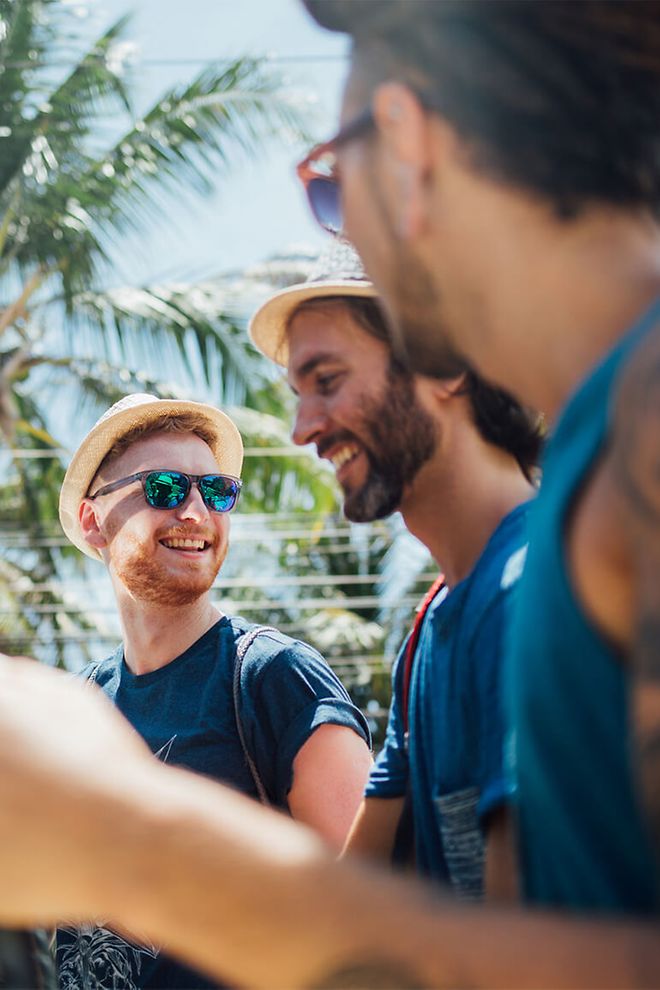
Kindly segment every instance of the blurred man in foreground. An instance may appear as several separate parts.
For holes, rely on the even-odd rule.
[[[345,227],[384,297],[414,368],[443,376],[464,356],[486,375],[554,420],[541,493],[530,527],[530,547],[511,639],[509,753],[517,788],[523,890],[530,903],[604,913],[657,914],[660,910],[660,493],[658,410],[660,351],[660,3],[519,3],[311,0],[307,4],[323,24],[351,32],[354,44],[339,135],[309,156],[301,168],[312,203],[326,226]]]

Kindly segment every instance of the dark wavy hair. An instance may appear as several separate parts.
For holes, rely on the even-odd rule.
[[[369,87],[389,78],[404,82],[417,92],[422,103],[448,120],[467,144],[473,165],[500,180],[523,188],[550,201],[559,217],[575,217],[586,204],[599,201],[630,208],[641,207],[660,215],[660,3],[656,0],[379,0],[303,0],[311,14],[322,26],[352,35],[354,66]]]
[[[465,381],[462,393],[468,396],[475,424],[484,440],[504,450],[516,459],[523,473],[529,480],[533,480],[540,460],[544,437],[543,417],[523,406],[506,391],[487,382],[466,364],[464,369]],[[391,340],[386,318],[377,298],[339,295],[313,298],[300,304],[288,318],[286,333],[296,317],[302,312],[340,306],[348,310],[358,325],[368,333],[390,346]],[[390,370],[391,375],[412,375],[407,367],[391,351]]]

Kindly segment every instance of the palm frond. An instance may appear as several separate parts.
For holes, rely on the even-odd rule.
[[[0,193],[21,188],[24,200],[52,181],[61,168],[68,172],[84,170],[89,159],[84,150],[84,142],[100,113],[112,110],[113,100],[128,111],[130,104],[127,88],[108,56],[129,22],[127,17],[121,18],[75,63],[67,76],[51,88],[52,62],[58,58],[59,46],[53,43],[55,29],[49,26],[48,4],[33,1],[19,3],[13,22],[17,29],[10,32],[12,42],[7,51],[8,70],[0,76],[0,105],[7,108],[2,161],[0,168]]]
[[[49,339],[59,338],[64,351],[82,357],[101,353],[109,363],[144,369],[146,376],[162,380],[165,369],[172,368],[172,379],[191,388],[203,378],[213,399],[222,404],[247,403],[259,407],[261,391],[273,373],[250,346],[245,333],[244,320],[220,308],[222,303],[217,294],[202,286],[175,284],[149,287],[119,287],[104,291],[87,290],[71,297],[71,312],[49,320]],[[42,300],[33,310],[34,319],[43,319],[42,315],[56,309],[57,297]]]
[[[244,470],[244,490],[241,501],[245,508],[274,513],[302,511],[320,513],[331,513],[337,507],[337,489],[333,473],[312,453],[302,456],[291,443],[288,427],[277,417],[248,408],[230,408],[229,412],[242,434],[245,446],[264,450],[265,456],[261,458],[258,453],[246,460]],[[276,457],[268,456],[268,448],[277,448],[280,452]]]

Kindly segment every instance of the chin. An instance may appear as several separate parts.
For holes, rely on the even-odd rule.
[[[345,498],[343,506],[343,513],[350,522],[359,523],[371,522],[389,517],[398,509],[400,500],[398,493],[370,490],[358,492]]]
[[[145,555],[138,561],[131,559],[116,567],[117,577],[137,602],[168,607],[178,607],[192,604],[209,591],[221,566],[222,560],[216,560],[213,565],[201,567],[195,565],[187,572],[181,568],[168,567],[156,562],[154,558]]]

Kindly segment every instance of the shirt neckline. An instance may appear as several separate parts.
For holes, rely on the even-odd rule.
[[[123,682],[127,682],[132,686],[146,686],[169,676],[172,671],[178,669],[194,659],[200,647],[206,646],[206,641],[214,638],[219,633],[221,628],[230,623],[229,616],[223,615],[204,633],[181,653],[170,661],[157,669],[140,674],[133,673],[126,663],[123,644],[121,648],[121,677]]]

